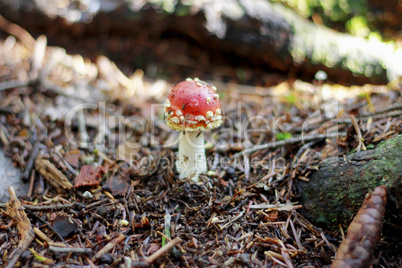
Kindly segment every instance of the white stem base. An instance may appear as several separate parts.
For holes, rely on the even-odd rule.
[[[181,179],[190,178],[197,183],[199,174],[207,171],[207,167],[205,151],[204,138],[204,133],[194,132],[185,132],[184,134],[180,133],[179,149],[178,156],[176,163],[176,168],[180,175],[179,178]]]

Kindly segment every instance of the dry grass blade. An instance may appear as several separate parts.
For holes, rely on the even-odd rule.
[[[335,259],[330,268],[349,268],[369,267],[374,249],[381,235],[382,225],[385,209],[386,198],[387,199],[385,186],[379,186],[372,192],[367,195],[363,203],[361,208],[352,222],[349,227],[346,239],[341,244],[338,249]]]
[[[359,127],[355,117],[352,114],[351,117],[352,123],[354,127],[358,137],[358,142],[359,144],[357,148],[357,152],[359,152],[362,148],[362,150],[366,150],[366,148],[364,144],[364,140],[362,136],[361,131]]]
[[[17,248],[9,255],[8,264],[4,267],[9,268],[14,267],[16,263],[21,255],[29,246],[34,239],[35,235],[30,222],[28,218],[21,205],[21,204],[16,195],[14,188],[10,185],[9,191],[11,198],[7,205],[6,212],[13,220],[17,222],[17,228],[21,238],[20,239]]]

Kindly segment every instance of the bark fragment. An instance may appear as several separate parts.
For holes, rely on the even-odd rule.
[[[84,187],[95,187],[99,185],[101,181],[102,175],[104,171],[102,166],[94,167],[88,165],[84,165],[81,169],[79,174],[75,180],[74,185],[75,188]]]

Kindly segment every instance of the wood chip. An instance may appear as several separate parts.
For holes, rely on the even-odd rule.
[[[91,166],[87,165],[83,165],[79,173],[74,182],[74,188],[85,187],[95,187],[99,185],[101,181],[102,175],[104,171],[103,167],[99,166],[95,168]]]
[[[50,185],[57,189],[60,188],[68,190],[70,190],[73,186],[68,180],[66,176],[59,171],[49,160],[37,158],[35,162],[35,167],[38,172],[45,178]]]

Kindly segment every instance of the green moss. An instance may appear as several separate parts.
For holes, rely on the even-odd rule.
[[[369,145],[365,147],[367,148],[365,149],[369,150],[373,149],[376,147],[372,144]]]
[[[317,173],[313,174],[308,183],[300,183],[299,188],[303,200],[309,200],[305,208],[311,216],[311,220],[327,227],[338,228],[338,224],[348,224],[357,211],[360,207],[366,194],[378,186],[382,185],[386,185],[390,193],[396,193],[400,192],[400,181],[399,177],[402,169],[402,135],[400,135],[378,145],[376,149],[353,154],[346,157],[346,161],[333,158],[329,161],[326,161]],[[397,196],[394,198],[390,197],[390,199],[398,200]]]
[[[271,0],[271,2],[281,2],[285,4],[293,9],[301,15],[305,17],[311,17],[315,13],[320,15],[324,22],[345,22],[354,15],[366,15],[368,11],[367,8],[367,0],[304,0]]]

